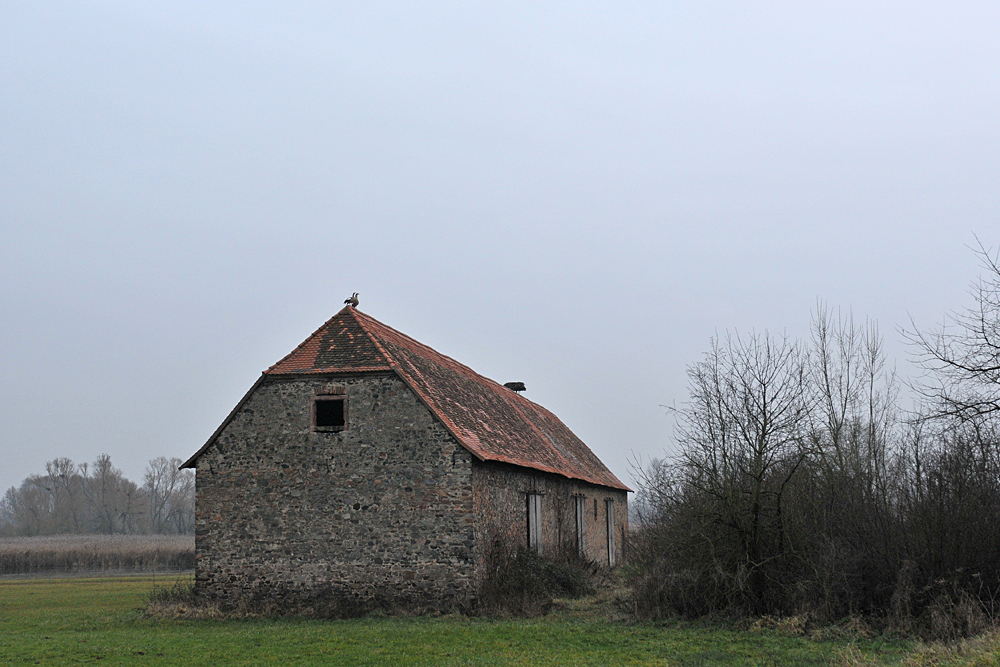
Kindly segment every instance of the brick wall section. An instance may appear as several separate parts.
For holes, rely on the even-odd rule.
[[[542,532],[543,554],[575,553],[577,541],[574,496],[583,496],[585,500],[585,536],[586,558],[602,566],[608,566],[606,500],[614,500],[615,545],[618,563],[622,562],[626,547],[625,540],[628,530],[627,493],[623,491],[568,479],[561,476],[498,463],[476,461],[473,465],[473,493],[477,523],[477,539],[484,549],[495,539],[504,539],[516,544],[527,546],[527,493],[542,494]]]
[[[347,378],[286,379],[262,383],[197,462],[196,591],[203,597],[236,604],[242,596],[261,596],[281,605],[285,598],[303,599],[328,594],[362,602],[404,606],[467,607],[474,603],[475,539],[472,458],[395,375]],[[346,430],[330,433],[310,433],[310,403],[317,391],[330,383],[346,388],[348,421]]]

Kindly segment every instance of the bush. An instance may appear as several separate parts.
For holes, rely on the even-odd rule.
[[[480,611],[489,614],[524,616],[534,616],[546,613],[552,605],[553,597],[579,597],[593,592],[592,579],[595,567],[574,555],[560,555],[554,558],[547,557],[521,546],[514,546],[503,540],[494,539],[491,548],[486,555],[484,565],[484,575],[480,585],[479,600]]]
[[[951,640],[979,633],[996,620],[1000,592],[1000,442],[1000,404],[974,404],[984,410],[974,418],[938,405],[906,422],[901,420],[894,375],[887,371],[880,336],[874,326],[856,327],[851,319],[833,318],[822,308],[813,324],[813,345],[808,353],[804,344],[766,334],[716,339],[703,360],[689,367],[690,401],[677,409],[677,457],[639,469],[632,574],[635,611],[643,617],[694,616],[721,613],[749,618],[803,616],[826,624],[857,616],[876,626],[929,639]]]

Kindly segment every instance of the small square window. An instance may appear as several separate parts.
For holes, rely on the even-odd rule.
[[[347,416],[347,408],[345,396],[319,396],[313,399],[312,408],[312,430],[322,432],[339,431],[346,428]]]

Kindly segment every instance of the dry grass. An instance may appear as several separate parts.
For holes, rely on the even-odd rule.
[[[192,569],[194,565],[194,536],[154,535],[110,536],[100,535],[63,535],[25,538],[0,538],[0,575],[39,575],[73,573],[178,571]]]
[[[337,593],[331,588],[314,592],[309,598],[291,601],[280,595],[275,598],[268,594],[246,595],[228,604],[199,598],[194,591],[194,582],[186,578],[164,587],[155,585],[143,612],[146,617],[164,620],[204,620],[273,619],[281,617],[293,617],[313,619],[350,619],[364,616],[379,617],[395,616],[402,617],[427,616],[441,616],[440,612],[429,608],[422,609],[400,608],[375,600],[366,601],[347,598]]]
[[[1000,631],[994,631],[972,638],[950,643],[918,643],[903,659],[899,664],[904,667],[983,667],[1000,665]],[[875,657],[866,655],[855,646],[850,645],[839,651],[831,662],[832,667],[877,667],[884,664]]]
[[[143,613],[146,617],[164,620],[177,620],[182,619],[197,620],[239,618],[247,617],[223,610],[217,605],[198,600],[194,593],[194,582],[188,579],[179,579],[173,584],[166,587],[154,585]]]

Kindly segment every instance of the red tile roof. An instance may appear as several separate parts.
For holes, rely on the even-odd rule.
[[[502,462],[552,473],[618,489],[629,490],[555,415],[535,403],[359,311],[347,305],[288,355],[264,372],[265,377],[292,375],[393,371],[408,385],[461,444],[480,460]]]

